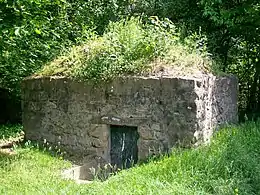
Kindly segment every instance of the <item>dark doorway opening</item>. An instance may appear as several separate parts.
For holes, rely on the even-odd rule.
[[[110,153],[111,159],[111,163],[114,167],[115,164],[118,168],[124,169],[129,168],[138,162],[138,152],[137,141],[139,137],[137,130],[137,127],[112,125],[110,126],[111,134],[111,148]]]

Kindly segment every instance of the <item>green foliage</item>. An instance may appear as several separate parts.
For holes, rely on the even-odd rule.
[[[84,29],[77,30],[78,24],[69,22],[67,13],[68,5],[65,1],[47,1],[43,0],[25,1],[6,1],[2,0],[0,3],[1,22],[0,29],[0,48],[1,52],[0,57],[0,73],[1,77],[0,82],[1,87],[11,90],[19,91],[19,81],[26,76],[28,76],[41,67],[42,64],[48,61],[58,54],[61,49],[65,46],[75,43],[74,39],[77,37],[83,37],[88,34],[82,30]],[[72,34],[77,31],[77,35]]]
[[[60,176],[60,170],[70,166],[71,164],[59,158],[50,156],[48,152],[40,150],[30,144],[24,147],[14,148],[18,155],[10,156],[0,155],[0,174],[6,176],[0,178],[0,193],[15,194],[41,194],[45,193],[56,194],[124,194],[211,194],[228,195],[232,194],[255,195],[260,193],[260,166],[259,162],[260,158],[260,151],[259,147],[260,137],[260,122],[248,122],[239,126],[233,126],[224,128],[216,134],[210,145],[206,145],[195,149],[174,149],[171,155],[155,161],[151,161],[147,164],[140,165],[130,169],[122,171],[104,182],[95,181],[93,184],[81,185],[76,184],[72,181],[63,180]]]
[[[149,20],[142,21],[137,18],[131,18],[128,20],[124,20],[117,22],[111,22],[102,37],[95,37],[82,46],[78,46],[71,49],[69,53],[58,58],[46,66],[38,73],[41,75],[61,75],[70,76],[77,79],[84,80],[92,79],[93,80],[108,80],[118,76],[135,74],[136,75],[151,72],[156,65],[160,65],[173,68],[182,67],[185,73],[185,68],[195,69],[202,71],[209,71],[211,64],[206,52],[205,45],[201,42],[207,42],[200,34],[194,34],[184,39],[181,39],[178,30],[168,19],[161,21],[156,17],[154,17]]]
[[[21,125],[15,125],[8,124],[4,125],[0,125],[0,139],[6,139],[11,137],[15,137],[21,133],[23,129]]]
[[[20,83],[21,79],[32,74],[40,68],[44,64],[51,60],[66,48],[72,45],[81,43],[87,39],[93,34],[92,31],[94,29],[100,33],[102,33],[109,21],[118,19],[119,15],[122,11],[127,1],[102,0],[96,1],[86,1],[82,0],[72,1],[57,0],[53,1],[43,0],[23,0],[15,1],[1,0],[0,3],[0,75],[0,87],[13,91],[13,95],[19,95]]]
[[[251,118],[255,118],[259,116],[260,110],[260,100],[259,95],[260,93],[258,85],[260,78],[260,63],[259,59],[260,51],[260,9],[260,4],[258,0],[246,1],[220,0],[201,0],[201,5],[204,11],[204,15],[209,18],[209,23],[215,26],[219,30],[210,32],[212,39],[212,51],[215,56],[222,64],[222,70],[226,72],[230,72],[237,75],[240,81],[240,98],[239,105],[242,116],[246,113]]]
[[[126,0],[97,0],[93,1],[77,0],[68,0],[68,1],[70,5],[69,14],[73,13],[71,17],[71,21],[77,21],[78,24],[82,23],[82,27],[85,24],[94,29],[99,34],[103,34],[106,28],[110,21],[116,21],[123,17],[124,16],[129,13],[128,6],[130,1]]]

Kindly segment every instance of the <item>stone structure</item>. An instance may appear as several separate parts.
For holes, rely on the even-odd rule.
[[[218,77],[211,75],[204,75],[203,77],[197,78],[151,77],[133,77],[119,78],[108,84],[95,85],[89,82],[78,82],[62,77],[49,77],[27,78],[22,82],[23,100],[23,122],[26,139],[42,142],[46,139],[50,144],[59,145],[73,159],[84,163],[85,167],[96,167],[99,163],[104,164],[108,163],[130,166],[129,162],[123,162],[131,158],[132,162],[139,160],[146,159],[149,155],[167,151],[179,143],[184,145],[197,144],[208,141],[216,128],[220,125],[237,121],[237,80],[234,76]]]

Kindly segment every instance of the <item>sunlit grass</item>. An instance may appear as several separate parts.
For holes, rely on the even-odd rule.
[[[0,155],[0,194],[121,194],[216,194],[223,195],[238,194],[249,195],[260,194],[260,149],[259,145],[260,141],[260,122],[255,123],[249,122],[236,127],[234,126],[223,129],[216,135],[209,146],[202,146],[196,149],[175,149],[170,157],[164,157],[159,160],[152,160],[147,164],[140,165],[128,170],[122,171],[104,182],[95,182],[91,184],[76,184],[75,182],[63,180],[60,176],[61,170],[72,165],[70,162],[60,159],[59,156],[52,156],[49,152],[41,150],[31,145],[15,148],[17,154],[12,156]]]

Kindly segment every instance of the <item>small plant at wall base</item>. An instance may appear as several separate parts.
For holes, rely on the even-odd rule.
[[[173,69],[176,74],[180,73],[191,74],[197,71],[204,72],[211,72],[212,63],[208,55],[202,47],[206,45],[200,45],[199,50],[196,44],[202,44],[197,40],[204,37],[200,36],[193,36],[185,38],[184,45],[176,28],[170,21],[166,19],[162,21],[155,17],[147,21],[142,21],[138,18],[132,18],[117,22],[111,22],[106,31],[102,37],[95,36],[85,44],[81,46],[75,46],[65,55],[59,57],[49,64],[48,64],[36,75],[49,76],[66,76],[81,80],[94,80],[96,81],[109,80],[115,77],[126,75],[136,75],[149,74],[153,72],[158,72],[161,66],[167,68]]]
[[[19,124],[15,125],[9,124],[5,124],[7,125],[0,125],[0,139],[6,139],[19,136],[21,134],[23,134],[23,127],[20,125]]]
[[[92,167],[91,169],[90,167],[90,171],[93,176],[94,180],[98,180],[103,181],[107,180],[108,178],[114,175],[116,175],[117,171],[120,171],[120,169],[118,169],[116,165],[112,165],[109,163],[102,166],[99,164],[97,168]]]

